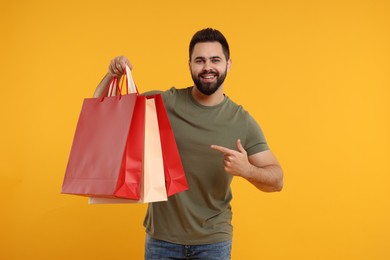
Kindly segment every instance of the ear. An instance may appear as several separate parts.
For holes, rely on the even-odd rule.
[[[229,59],[227,62],[227,71],[229,72],[231,68],[232,64],[232,59]]]

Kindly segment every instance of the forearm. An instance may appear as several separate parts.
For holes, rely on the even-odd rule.
[[[109,85],[112,78],[112,76],[108,73],[107,73],[98,85],[94,92],[93,97],[98,97],[102,96],[105,90],[108,86]]]
[[[260,190],[266,192],[272,192],[281,191],[283,187],[283,173],[282,168],[278,165],[270,165],[262,167],[257,167],[252,164],[251,163],[249,172],[245,178],[256,187]]]

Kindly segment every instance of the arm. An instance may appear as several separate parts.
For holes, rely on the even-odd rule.
[[[270,150],[268,150],[249,156],[248,158],[251,168],[246,179],[249,181],[259,189],[265,192],[281,191],[283,187],[283,171],[279,163],[276,158]]]
[[[93,97],[100,97],[104,92],[113,77],[117,77],[119,82],[119,79],[122,75],[125,69],[126,64],[127,65],[132,69],[132,67],[127,57],[123,56],[118,56],[111,60],[108,70],[108,72],[104,77],[100,83],[98,85],[94,93]]]
[[[237,140],[237,151],[216,145],[212,145],[211,148],[219,151],[224,154],[224,168],[226,172],[235,176],[240,176],[246,179],[260,190],[266,192],[270,192],[281,191],[283,186],[283,172],[281,167],[273,153],[269,150],[261,152],[248,156],[245,150],[242,146],[240,140]]]

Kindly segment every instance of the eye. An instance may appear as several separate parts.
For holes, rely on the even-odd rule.
[[[212,61],[211,59],[212,63],[218,63],[222,60],[218,59],[212,59]]]

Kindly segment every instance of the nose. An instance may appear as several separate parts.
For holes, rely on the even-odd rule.
[[[207,71],[211,69],[211,61],[210,60],[206,60],[204,63],[203,70],[206,70]]]

